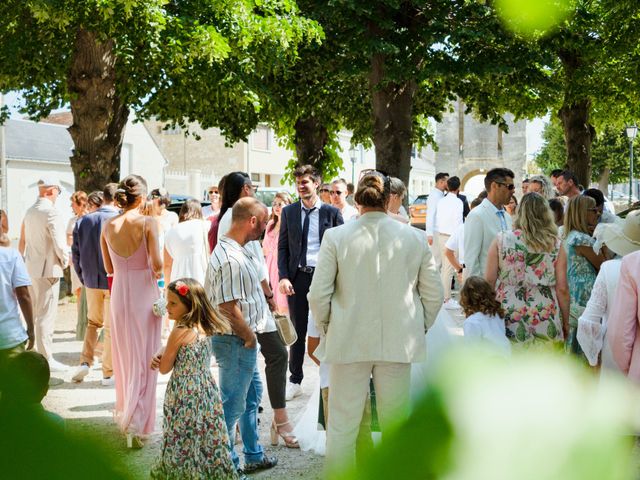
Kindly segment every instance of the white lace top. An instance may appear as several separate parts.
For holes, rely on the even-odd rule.
[[[600,352],[602,352],[602,366],[611,369],[618,370],[606,340],[606,335],[608,315],[611,310],[614,300],[620,274],[621,262],[620,257],[603,263],[597,276],[588,302],[584,311],[578,320],[577,338],[591,366],[597,365]]]

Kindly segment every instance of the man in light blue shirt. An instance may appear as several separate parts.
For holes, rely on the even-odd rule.
[[[428,243],[431,248],[436,264],[436,268],[440,270],[442,262],[438,239],[438,234],[436,222],[437,210],[437,206],[439,202],[445,195],[447,188],[447,182],[449,177],[449,173],[440,172],[435,175],[435,186],[429,195],[427,200],[426,221],[425,227]],[[434,237],[436,240],[434,243]]]

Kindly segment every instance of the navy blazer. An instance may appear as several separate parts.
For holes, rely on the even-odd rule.
[[[301,202],[298,201],[283,208],[281,213],[280,228],[278,247],[278,270],[280,279],[288,279],[292,282],[297,274],[301,258],[302,231]],[[326,230],[344,223],[340,210],[330,205],[322,203],[319,212],[319,237],[321,242]]]
[[[468,203],[467,198],[465,195],[458,193],[457,197],[463,202],[463,220],[466,219],[466,218],[470,211],[470,208]]]
[[[107,290],[108,286],[100,244],[100,240],[103,222],[119,214],[119,211],[114,207],[101,207],[101,208],[80,218],[74,227],[72,250],[73,265],[79,278],[85,287],[90,288]]]

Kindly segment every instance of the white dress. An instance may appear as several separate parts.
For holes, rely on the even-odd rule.
[[[463,326],[465,341],[470,342],[479,342],[487,346],[496,353],[506,357],[511,354],[511,346],[509,341],[506,336],[505,320],[496,315],[490,316],[481,312],[477,312],[466,318]]]
[[[605,375],[614,371],[619,371],[616,363],[613,358],[609,344],[606,338],[608,316],[614,303],[621,267],[621,258],[605,261],[601,266],[593,287],[590,298],[584,311],[578,320],[577,339],[591,365],[596,365],[599,353],[602,352],[602,364],[601,375]]]
[[[173,262],[171,272],[171,282],[180,278],[192,278],[203,284],[204,284],[208,258],[208,243],[207,236],[209,228],[209,222],[198,219],[193,219],[178,224],[166,232],[164,242],[166,250],[172,258]]]

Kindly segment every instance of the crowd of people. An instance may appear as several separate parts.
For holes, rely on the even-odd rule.
[[[28,350],[53,372],[69,369],[53,357],[52,345],[61,277],[66,266],[72,265],[72,292],[78,299],[78,332],[84,344],[71,381],[82,382],[98,357],[102,366],[102,386],[115,386],[115,418],[130,448],[142,448],[154,429],[157,375],[172,373],[165,395],[161,454],[151,472],[152,478],[236,478],[276,466],[279,460],[260,445],[257,414],[264,394],[257,354],[264,358],[266,387],[273,415],[270,427],[271,444],[300,449],[297,429],[287,410],[287,402],[302,394],[306,353],[319,368],[318,422],[325,428],[328,469],[353,465],[370,442],[374,423],[383,431],[408,414],[412,363],[424,361],[427,333],[442,311],[457,310],[465,316],[464,339],[483,344],[505,358],[517,350],[552,347],[605,375],[620,373],[640,382],[639,332],[640,211],[620,219],[599,189],[583,189],[569,170],[526,178],[518,195],[512,170],[497,167],[486,173],[483,192],[469,204],[458,177],[439,172],[427,202],[426,233],[409,225],[403,202],[407,192],[402,181],[375,170],[364,170],[355,188],[340,178],[325,184],[316,168],[306,165],[295,168],[296,202],[288,192],[276,193],[270,210],[255,198],[256,187],[246,172],[230,172],[208,189],[210,203],[204,207],[195,199],[185,201],[178,215],[168,209],[171,200],[165,188],[148,189],[145,179],[133,174],[94,193],[76,192],[70,198],[75,217],[65,226],[55,204],[62,189],[54,179],[42,178],[37,201],[24,216],[17,250],[10,247],[3,220],[0,235],[0,276],[3,302],[0,306],[0,375]],[[217,383],[210,372],[212,355],[218,366]],[[243,463],[235,449],[237,434],[241,438]],[[3,402],[8,385],[0,384]]]

